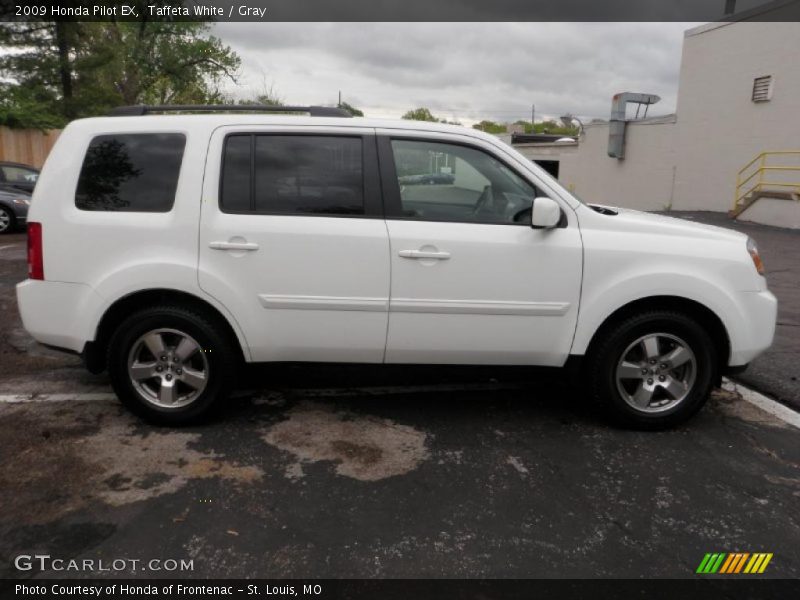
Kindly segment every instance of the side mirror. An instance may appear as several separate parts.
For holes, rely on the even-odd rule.
[[[561,219],[561,209],[558,203],[547,197],[538,197],[533,200],[531,218],[531,226],[536,229],[551,229],[556,227]]]

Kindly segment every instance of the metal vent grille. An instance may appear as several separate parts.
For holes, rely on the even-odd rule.
[[[754,102],[762,102],[770,100],[772,95],[772,76],[764,76],[755,78],[753,83],[752,100]]]

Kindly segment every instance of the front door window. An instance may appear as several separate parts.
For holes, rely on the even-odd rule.
[[[492,156],[476,148],[453,144],[424,141],[395,139],[391,142],[400,192],[402,217],[430,221],[500,224],[529,224],[532,199],[536,196],[536,189]]]

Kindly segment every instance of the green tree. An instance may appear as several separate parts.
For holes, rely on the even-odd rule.
[[[48,109],[46,104],[42,103],[35,92],[27,88],[23,88],[7,83],[0,83],[0,125],[5,125],[14,128],[28,128],[45,130],[57,128],[63,125],[63,119]]]
[[[105,67],[99,71],[106,76],[103,85],[116,91],[122,104],[149,103],[197,103],[214,102],[221,96],[219,86],[224,79],[235,80],[240,64],[240,58],[218,39],[207,34],[209,27],[206,23],[148,21],[139,23],[129,22],[108,23],[97,32],[94,44],[107,60]]]
[[[434,117],[428,108],[421,107],[416,109],[410,110],[403,115],[401,119],[410,120],[433,122],[439,122],[438,118]]]
[[[29,123],[32,115],[47,126],[62,125],[73,118],[103,114],[117,105],[145,103],[210,103],[220,99],[219,86],[224,79],[235,79],[240,63],[239,57],[218,39],[208,34],[209,26],[201,22],[179,22],[142,17],[139,21],[69,22],[0,22],[0,43],[7,51],[0,56],[0,75],[17,90],[10,98],[5,94],[0,111],[4,123]],[[137,2],[140,15],[147,15],[145,3]]]
[[[473,126],[473,128],[486,132],[495,134],[500,133],[505,133],[507,130],[506,125],[498,123],[488,120],[483,120]]]
[[[339,107],[345,110],[350,113],[354,117],[363,117],[364,115],[363,111],[354,107],[345,101],[342,101],[339,105]]]
[[[527,134],[534,133],[541,133],[554,134],[568,136],[573,136],[577,135],[579,130],[577,126],[564,126],[564,124],[553,120],[548,120],[532,124],[531,122],[523,120],[519,120],[514,123],[523,127],[523,131]]]
[[[523,120],[519,120],[514,123],[514,124],[522,127],[524,133],[528,134],[533,132],[534,128],[533,124],[530,122]]]
[[[84,23],[36,22],[28,23],[5,22],[0,24],[0,45],[7,50],[0,58],[0,74],[7,82],[5,86],[13,91],[3,95],[4,123],[28,122],[32,115],[57,122],[74,117],[76,113],[74,97],[74,76],[76,68],[80,68],[86,53],[78,51]]]

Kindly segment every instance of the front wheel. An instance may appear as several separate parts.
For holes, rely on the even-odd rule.
[[[717,363],[716,349],[710,336],[695,320],[685,314],[669,311],[651,311],[637,314],[614,326],[604,337],[588,358],[588,375],[593,395],[606,409],[611,418],[622,425],[644,429],[660,429],[678,425],[693,416],[705,403],[716,379]]]
[[[181,425],[195,421],[207,414],[226,397],[235,376],[236,366],[234,349],[224,332],[211,320],[204,315],[181,307],[164,306],[145,309],[130,316],[117,329],[110,341],[108,360],[110,378],[115,393],[130,410],[151,422],[164,425]]]

